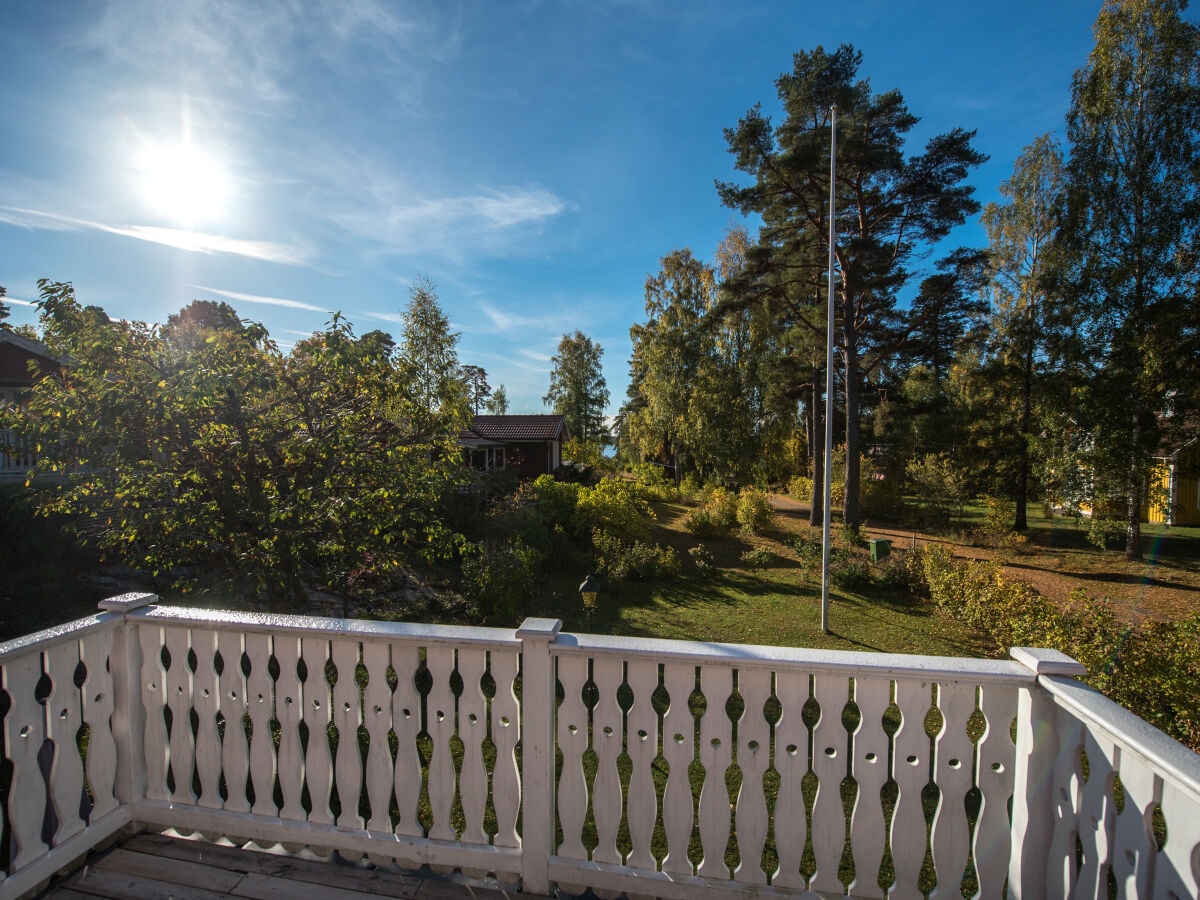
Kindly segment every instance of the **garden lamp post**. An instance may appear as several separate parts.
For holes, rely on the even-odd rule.
[[[592,616],[597,606],[597,601],[599,590],[599,582],[592,574],[588,574],[578,588],[587,618],[589,634],[592,630]]]

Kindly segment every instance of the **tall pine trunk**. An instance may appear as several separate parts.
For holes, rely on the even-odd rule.
[[[860,524],[860,453],[859,364],[856,336],[853,331],[848,309],[843,319],[845,376],[846,431],[845,493],[844,497],[843,520],[848,529],[857,529]]]

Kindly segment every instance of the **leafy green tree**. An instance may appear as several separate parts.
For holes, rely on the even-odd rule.
[[[502,384],[492,391],[491,395],[486,402],[485,407],[489,413],[497,415],[503,415],[507,414],[509,406],[505,386]]]
[[[542,401],[557,413],[566,416],[568,428],[575,439],[588,443],[602,443],[608,438],[605,423],[605,411],[609,401],[609,394],[601,366],[603,351],[600,345],[577,330],[573,335],[564,335],[552,360],[549,389]]]
[[[435,286],[429,279],[422,277],[410,288],[410,302],[403,314],[404,324],[398,364],[405,370],[405,379],[412,388],[416,416],[433,419],[430,423],[419,425],[421,429],[455,428],[464,423],[469,415],[468,391],[456,349],[461,335],[450,330],[449,320],[441,308]]]
[[[1095,25],[1096,44],[1086,64],[1075,73],[1066,130],[1071,152],[1066,169],[1067,208],[1056,239],[1055,288],[1063,294],[1071,339],[1066,344],[1067,358],[1081,377],[1076,413],[1089,435],[1085,462],[1098,496],[1122,497],[1127,557],[1140,557],[1140,514],[1148,470],[1174,402],[1185,394],[1185,376],[1196,369],[1187,338],[1198,327],[1197,286],[1200,275],[1200,73],[1200,28],[1182,18],[1182,0],[1106,0]]]
[[[492,389],[488,383],[486,370],[481,367],[465,364],[462,368],[462,376],[467,388],[469,404],[474,414],[478,415],[482,408],[487,408],[488,400],[492,393]]]
[[[875,94],[868,81],[856,78],[862,55],[848,44],[829,54],[822,48],[795,54],[793,70],[775,81],[786,119],[776,128],[756,105],[725,135],[737,169],[752,178],[752,184],[717,183],[721,199],[728,206],[763,217],[756,249],[748,255],[747,273],[737,290],[769,293],[795,307],[811,305],[823,296],[829,225],[829,118],[831,105],[837,104],[838,135],[836,261],[840,277],[837,290],[838,346],[844,369],[847,463],[844,521],[851,526],[859,525],[859,477],[864,379],[873,362],[893,352],[900,333],[895,298],[924,251],[979,209],[965,177],[986,158],[972,147],[973,132],[956,129],[930,138],[922,153],[905,156],[905,137],[920,120],[910,113],[898,89]]]
[[[11,315],[10,307],[2,301],[7,294],[7,289],[2,285],[0,285],[0,327],[8,327],[1,324]]]
[[[54,351],[72,358],[71,366],[36,383],[27,408],[17,412],[16,428],[37,440],[40,472],[58,474],[58,487],[38,493],[43,511],[72,515],[84,535],[110,557],[182,584],[224,581],[261,592],[276,603],[296,604],[308,586],[342,588],[350,572],[368,568],[383,574],[454,552],[460,542],[440,517],[441,500],[461,479],[453,432],[417,431],[416,391],[390,357],[386,344],[372,336],[356,340],[348,323],[336,314],[325,330],[297,343],[290,355],[282,355],[260,327],[209,328],[202,340],[171,344],[160,329],[143,323],[109,319],[100,309],[80,306],[71,285],[42,281],[40,309],[44,336]]]
[[[1048,134],[1036,138],[1015,161],[1013,175],[999,186],[1002,203],[988,203],[981,218],[989,238],[989,260],[993,306],[986,356],[976,373],[975,439],[985,449],[980,468],[996,474],[997,483],[989,489],[1015,501],[1013,529],[1023,532],[1028,527],[1027,512],[1034,469],[1034,444],[1042,427],[1036,415],[1047,399],[1050,331],[1056,319],[1049,308],[1053,298],[1046,292],[1047,250],[1060,221],[1060,198],[1063,188],[1063,158],[1057,142]]]

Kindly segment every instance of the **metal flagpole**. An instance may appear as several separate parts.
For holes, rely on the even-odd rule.
[[[832,488],[831,463],[833,432],[833,408],[834,386],[833,368],[834,326],[834,274],[836,227],[835,210],[836,182],[836,105],[830,105],[831,152],[829,211],[829,232],[826,372],[823,525],[821,627],[823,633],[829,634],[829,573],[831,542],[831,508]]]

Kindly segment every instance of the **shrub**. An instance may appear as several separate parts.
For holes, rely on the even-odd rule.
[[[688,549],[688,554],[696,568],[703,575],[713,575],[716,571],[715,561],[711,551],[703,545],[698,545]]]
[[[967,498],[966,477],[947,456],[938,454],[927,454],[908,463],[906,474],[910,489],[922,502],[921,519],[931,525],[944,526],[949,524],[952,513],[959,511]]]
[[[743,530],[753,534],[762,534],[772,523],[774,512],[767,495],[761,491],[751,488],[747,488],[741,492],[737,502],[736,517]]]
[[[738,502],[736,494],[722,487],[712,488],[704,507],[711,512],[714,521],[719,528],[732,529],[738,520]]]
[[[653,511],[635,484],[616,478],[608,478],[581,493],[576,508],[576,530],[584,534],[594,534],[597,530],[626,541],[643,540],[648,534],[647,523],[655,518]]]
[[[792,498],[807,500],[811,499],[813,486],[813,481],[811,477],[805,476],[795,476],[789,480],[787,488],[788,493]]]
[[[861,590],[871,586],[873,582],[872,574],[869,563],[863,557],[853,554],[843,553],[836,556],[831,556],[829,576],[831,582],[843,590]]]
[[[759,570],[764,569],[774,563],[776,559],[775,554],[765,547],[754,547],[742,553],[740,558],[744,565],[753,570]]]
[[[999,654],[1014,646],[1035,646],[1055,648],[1074,657],[1089,670],[1083,680],[1192,748],[1200,751],[1200,613],[1178,622],[1119,623],[1106,602],[1090,596],[1082,588],[1072,592],[1069,603],[1061,609],[1022,581],[1005,581],[997,563],[988,561],[954,561],[946,547],[928,547],[921,553],[925,577],[931,597],[942,609],[986,634]]]
[[[476,552],[464,559],[462,566],[463,592],[482,616],[505,622],[515,622],[522,608],[532,595],[536,587],[541,555],[518,537],[507,541],[486,541],[476,546]]]
[[[876,566],[874,577],[876,582],[882,587],[914,597],[920,597],[926,594],[925,584],[918,555],[908,551],[895,551]]]
[[[574,527],[576,512],[580,499],[588,489],[577,483],[567,483],[556,480],[553,476],[543,474],[530,484],[522,488],[521,493],[531,498],[540,519],[547,527],[560,526],[570,529]]]
[[[737,522],[739,506],[737,497],[725,488],[719,487],[711,490],[700,508],[692,512],[685,522],[685,527],[694,534],[705,537],[714,537],[733,528]]]
[[[632,580],[645,580],[679,574],[681,567],[678,556],[674,549],[640,541],[626,541],[617,536],[598,530],[592,534],[596,555],[595,571],[611,581]]]
[[[823,554],[821,539],[811,539],[803,535],[798,535],[791,541],[790,545],[804,568],[812,568],[821,567]]]

